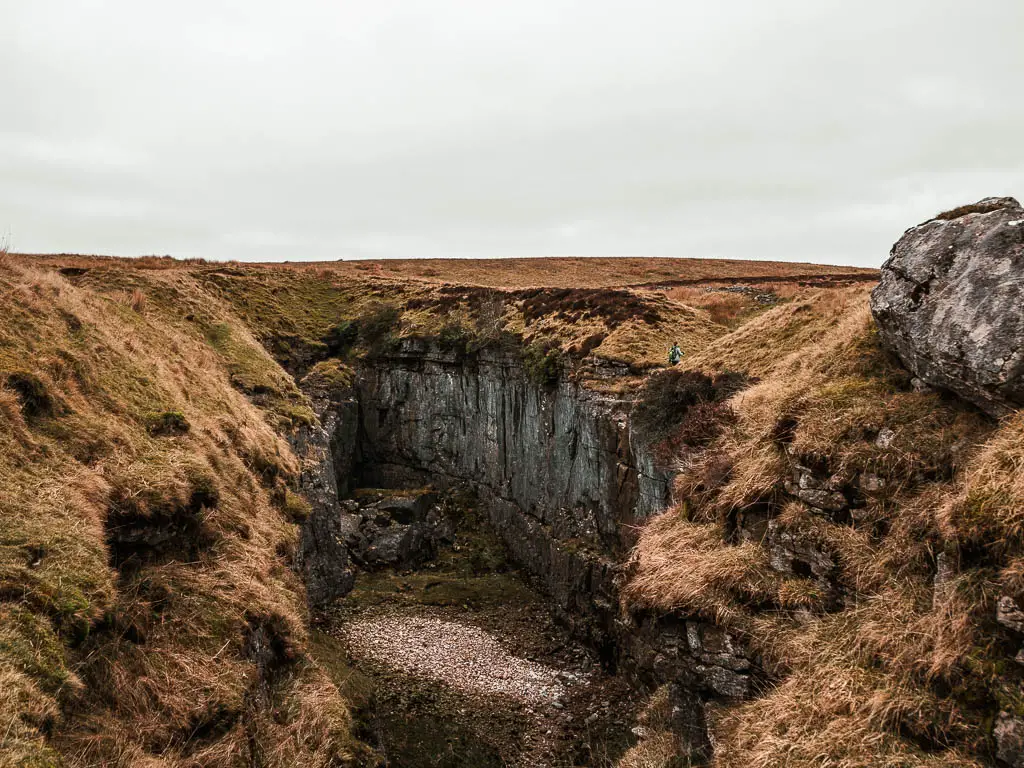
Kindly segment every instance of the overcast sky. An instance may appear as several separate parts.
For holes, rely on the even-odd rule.
[[[1024,196],[1024,0],[384,0],[278,1],[0,0],[0,228],[20,251],[174,255],[255,260],[470,256],[611,255],[759,258],[878,265],[901,232],[939,210],[990,195]]]

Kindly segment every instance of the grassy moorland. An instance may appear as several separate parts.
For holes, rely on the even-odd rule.
[[[520,288],[539,287],[562,288],[600,288],[655,284],[682,284],[715,279],[739,278],[745,280],[752,278],[791,279],[797,277],[831,276],[840,274],[873,276],[876,271],[825,265],[718,259],[643,258],[522,258],[518,259],[414,259],[372,260],[336,263],[322,266],[338,270],[343,274],[374,273],[402,278],[492,287]]]
[[[498,288],[606,288],[649,284],[660,285],[680,285],[713,280],[765,278],[772,280],[786,280],[843,275],[870,279],[877,275],[877,270],[814,264],[744,260],[667,258],[602,258],[543,257],[510,259],[403,259],[247,264],[246,268],[289,269],[329,274],[336,280],[356,279],[368,276],[398,278],[405,280]],[[201,260],[175,260],[168,257],[143,257],[129,261],[110,257],[67,254],[34,256],[36,261],[51,267],[93,267],[112,262],[144,269],[190,269],[205,262]]]
[[[915,391],[904,371],[879,348],[866,304],[872,273],[805,265],[667,260],[339,263],[299,266],[5,255],[0,266],[0,668],[0,765],[333,766],[362,759],[333,664],[320,665],[309,632],[302,585],[292,568],[303,505],[294,492],[298,463],[285,438],[314,417],[295,379],[326,360],[387,353],[404,339],[430,339],[459,354],[497,346],[516,352],[536,376],[569,375],[591,385],[638,393],[662,428],[659,457],[679,469],[675,507],[645,526],[633,557],[624,608],[688,612],[719,621],[747,640],[770,677],[755,698],[717,714],[717,764],[724,766],[981,766],[992,760],[991,725],[998,712],[1024,713],[1015,649],[992,621],[997,596],[1024,592],[1023,420],[1014,416],[998,424],[940,394]],[[858,491],[852,514],[833,518],[814,513],[784,488],[797,462]],[[827,580],[774,568],[771,551],[747,534],[765,520],[833,563]],[[670,342],[684,347],[684,369],[712,395],[658,416],[658,397],[679,397],[680,386],[657,384]],[[674,741],[655,728],[622,765],[668,766]],[[946,576],[935,588],[939,560]]]

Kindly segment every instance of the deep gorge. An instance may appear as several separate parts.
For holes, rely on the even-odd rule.
[[[353,487],[410,488],[467,486],[474,491],[514,562],[529,574],[549,600],[554,615],[578,638],[597,652],[606,670],[626,676],[644,691],[668,684],[676,715],[675,727],[696,758],[709,755],[704,706],[707,701],[744,698],[750,688],[751,664],[738,643],[720,628],[683,615],[632,615],[620,609],[619,592],[637,525],[670,504],[672,473],[656,466],[644,439],[629,423],[630,400],[588,391],[564,377],[552,385],[533,381],[517,356],[484,350],[472,356],[451,353],[423,341],[406,341],[392,353],[362,363],[349,386],[308,391],[323,425],[302,431],[295,443],[299,454],[306,456],[303,486],[315,509],[304,527],[302,561],[311,603],[323,605],[351,590],[356,571],[339,535],[339,497]]]
[[[13,255],[1,280],[7,307],[0,389],[3,534],[0,544],[0,707],[6,723],[0,763],[238,768],[352,765],[644,768],[710,763],[727,768],[834,765],[1024,766],[1024,590],[1020,416],[1011,396],[1017,379],[963,378],[963,393],[915,365],[907,323],[991,310],[985,323],[959,325],[982,357],[949,364],[1017,375],[1002,341],[1019,338],[1018,318],[953,274],[921,292],[895,272],[872,292],[873,274],[842,283],[696,284],[687,262],[679,289],[632,288],[632,266],[601,289],[577,287],[580,265],[547,288],[490,288],[380,275],[347,263],[303,268]],[[994,274],[1020,255],[1019,205],[997,199],[958,209],[908,231],[895,256],[947,267],[950,237],[960,263]],[[686,354],[682,365],[665,368],[662,344],[677,337]],[[946,358],[958,351],[950,326],[935,335]],[[513,287],[518,276],[504,271],[493,281]],[[931,311],[910,317],[907,302]],[[946,283],[966,292],[952,302]]]

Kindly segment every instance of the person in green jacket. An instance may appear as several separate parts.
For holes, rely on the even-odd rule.
[[[677,342],[674,343],[669,352],[669,363],[672,365],[677,365],[681,360],[683,355],[682,351]]]

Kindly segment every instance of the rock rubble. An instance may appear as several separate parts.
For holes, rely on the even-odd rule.
[[[343,627],[343,635],[354,656],[364,657],[402,672],[436,681],[464,693],[485,696],[506,696],[521,702],[536,705],[545,702],[562,709],[567,676],[557,670],[512,654],[490,633],[478,627],[437,618],[396,614],[352,621]]]

